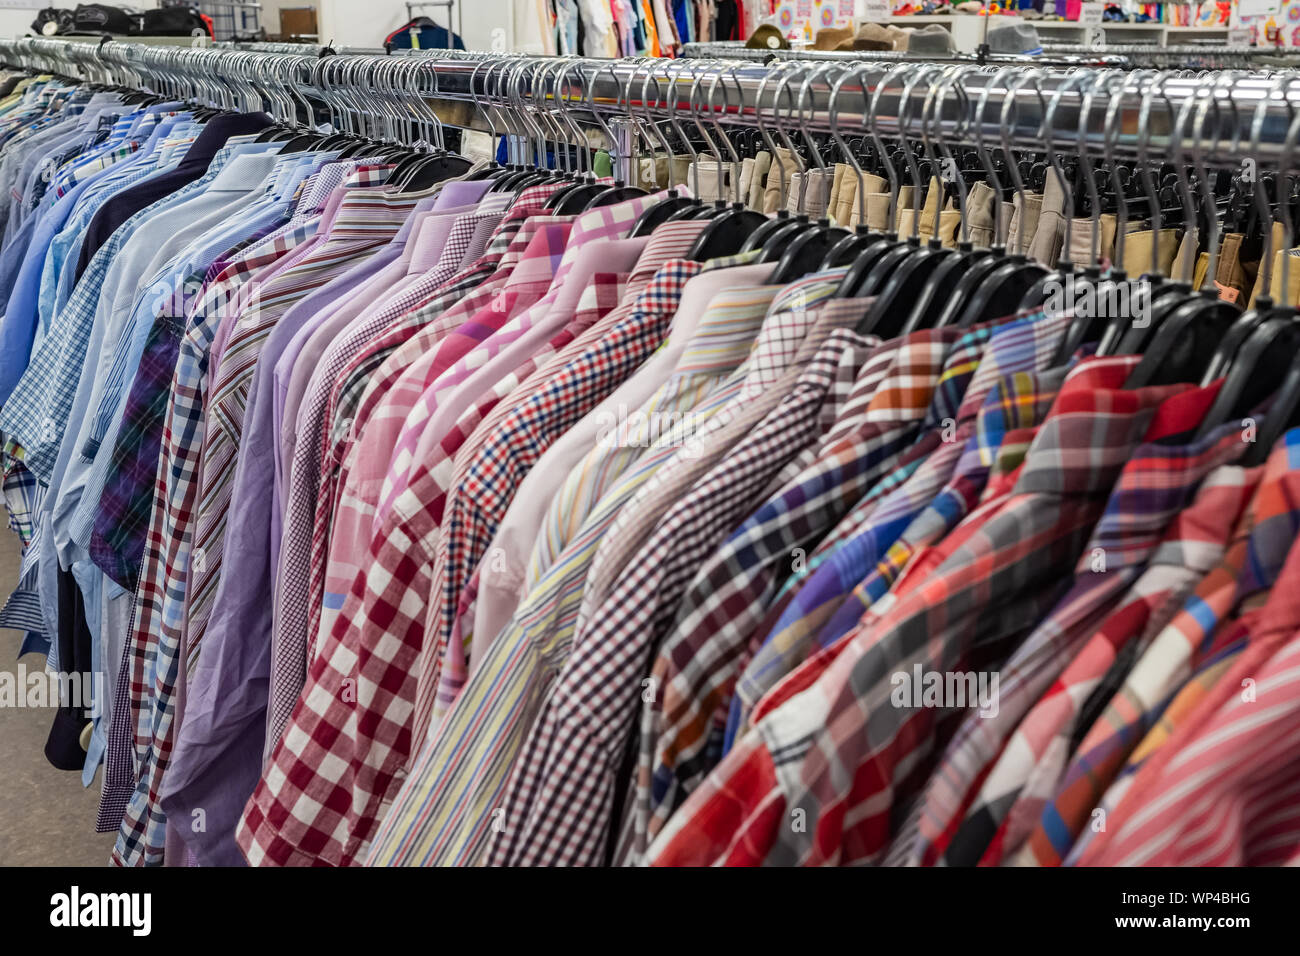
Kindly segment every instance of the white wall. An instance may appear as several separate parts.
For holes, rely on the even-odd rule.
[[[32,0],[30,9],[0,8],[0,37],[10,38],[26,35],[30,32],[30,27],[40,9],[48,7],[73,8],[78,4],[67,0],[47,0],[43,2]],[[119,4],[139,10],[155,8],[159,6],[158,0],[130,0]]]

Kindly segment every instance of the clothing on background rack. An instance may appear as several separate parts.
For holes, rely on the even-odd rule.
[[[288,95],[234,109],[203,105],[177,54],[151,54],[174,97],[13,67],[0,76],[1,370],[4,498],[23,547],[22,577],[0,615],[55,670],[94,674],[94,707],[60,706],[45,751],[54,765],[102,780],[96,829],[116,832],[115,865],[898,865],[1287,864],[1300,860],[1300,730],[1293,659],[1300,641],[1300,375],[1293,178],[1287,168],[1255,176],[1173,147],[1140,159],[1058,151],[1076,131],[1048,131],[1043,149],[1001,150],[977,139],[815,128],[775,115],[760,130],[693,110],[697,138],[667,104],[628,114],[636,156],[584,151],[512,137],[502,161],[473,162],[444,150],[431,120],[420,149],[371,134],[352,101],[300,90],[329,109],[331,128],[283,112]],[[1101,74],[1136,102],[1168,94],[1158,74]],[[5,62],[66,63],[31,41],[0,48]],[[838,74],[817,65],[783,73],[783,83],[834,83]],[[569,82],[590,83],[615,68],[579,62]],[[488,82],[475,94],[506,115],[513,102]],[[548,130],[592,118],[555,104]],[[1109,294],[1129,304],[1111,315],[1089,306]]]

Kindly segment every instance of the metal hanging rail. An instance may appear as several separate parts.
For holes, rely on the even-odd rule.
[[[304,95],[324,101],[372,129],[432,101],[466,102],[522,122],[513,131],[545,135],[537,121],[561,108],[566,117],[607,127],[610,117],[673,118],[751,126],[776,120],[810,131],[873,131],[882,136],[941,137],[946,140],[1062,152],[1138,156],[1234,166],[1249,158],[1264,168],[1297,169],[1295,141],[1300,132],[1300,73],[1228,72],[1201,77],[1184,71],[1129,71],[891,60],[840,63],[786,62],[768,66],[735,61],[594,60],[445,51],[412,57],[359,55],[314,56],[232,49],[152,48],[126,42],[78,43],[29,38],[0,42],[4,62],[172,93],[230,108],[264,108],[289,118]],[[1113,130],[1111,141],[1103,144],[1103,129]]]

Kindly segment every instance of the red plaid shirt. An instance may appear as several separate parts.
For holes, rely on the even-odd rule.
[[[895,674],[922,671],[979,673],[996,667],[1050,607],[1060,592],[1059,581],[1075,560],[1104,505],[1104,496],[1138,442],[1160,437],[1148,429],[1160,404],[1188,389],[1184,386],[1123,390],[1135,357],[1091,360],[1080,365],[1067,380],[1026,461],[1014,493],[999,510],[967,535],[962,546],[906,598],[881,600],[879,624],[852,634],[847,648],[814,686],[758,723],[672,819],[650,851],[658,865],[722,862],[733,864],[846,864],[878,862],[887,846],[893,821],[921,788],[960,710],[894,703]],[[1196,423],[1185,420],[1167,427],[1179,433]]]
[[[1112,825],[1098,835],[1079,860],[1079,865],[1224,866],[1296,865],[1300,858],[1300,717],[1300,548],[1292,547],[1265,606],[1250,617],[1248,644],[1158,752],[1143,764],[1129,792],[1110,815]],[[1300,430],[1291,430],[1280,442],[1273,454],[1300,463]]]
[[[990,845],[1009,807],[1017,799],[1038,752],[1028,739],[1016,734],[1005,751],[1001,752],[1031,706],[1077,656],[1087,638],[1094,634],[1117,599],[1136,581],[1156,549],[1167,522],[1172,521],[1207,473],[1240,457],[1248,445],[1241,441],[1240,426],[1235,422],[1216,430],[1213,435],[1186,445],[1149,444],[1136,451],[1119,478],[1107,508],[1079,562],[1071,589],[1001,671],[998,714],[990,717],[968,715],[953,740],[936,776],[951,781],[965,781],[969,804],[944,856],[950,865],[1000,862],[1003,844]],[[1200,402],[1218,386],[1188,394],[1187,400]]]

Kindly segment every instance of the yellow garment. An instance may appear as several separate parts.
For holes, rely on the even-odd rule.
[[[1131,232],[1124,238],[1122,267],[1132,277],[1139,277],[1157,272],[1166,276],[1170,275],[1179,245],[1177,231],[1171,228],[1160,230],[1159,240],[1155,242],[1156,247],[1153,266],[1153,240],[1155,236],[1154,230],[1146,230]]]

